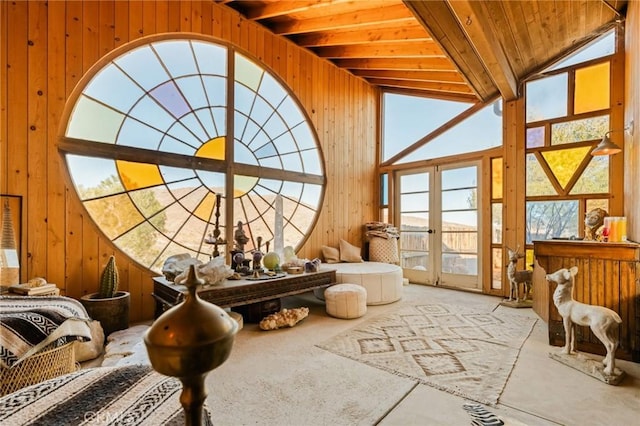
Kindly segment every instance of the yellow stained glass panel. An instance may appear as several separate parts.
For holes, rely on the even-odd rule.
[[[120,160],[116,160],[117,169],[124,187],[128,190],[134,190],[159,185],[164,183],[157,165],[144,163],[132,162]]]
[[[503,194],[503,175],[502,158],[500,157],[498,158],[493,158],[491,161],[492,183],[492,199],[498,199],[502,198]]]
[[[610,63],[606,62],[575,70],[575,79],[574,112],[576,114],[598,110],[610,108]]]
[[[225,136],[221,136],[210,140],[202,145],[198,150],[195,155],[199,157],[221,160],[225,160]]]
[[[557,195],[557,193],[534,154],[526,154],[526,196]]]
[[[560,184],[564,188],[576,172],[583,159],[589,154],[592,148],[591,146],[586,146],[569,149],[558,150],[543,152],[542,155]]]
[[[215,206],[216,197],[214,193],[209,192],[202,201],[197,207],[194,211],[194,215],[200,218],[206,222],[212,220],[213,216],[212,212]]]

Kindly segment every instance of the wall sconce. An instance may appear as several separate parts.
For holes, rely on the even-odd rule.
[[[611,130],[605,133],[600,143],[591,151],[591,155],[595,156],[604,155],[614,155],[622,151],[620,147],[614,143],[609,139],[609,134],[613,132],[628,131],[632,131],[632,126],[630,125],[621,130]]]

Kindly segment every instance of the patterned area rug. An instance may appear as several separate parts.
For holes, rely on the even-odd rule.
[[[480,311],[465,307],[439,303],[403,306],[393,313],[373,318],[342,334],[334,337],[317,346],[331,352],[457,395],[486,404],[496,404],[507,381],[524,342],[529,335],[536,320],[498,312]]]

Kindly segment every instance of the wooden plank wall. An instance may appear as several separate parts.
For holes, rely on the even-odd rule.
[[[115,253],[122,280],[122,288],[132,293],[131,318],[133,322],[153,318],[153,310],[151,273],[117,250],[95,227],[69,183],[57,148],[60,120],[67,98],[85,72],[109,51],[141,37],[170,32],[194,32],[227,40],[251,53],[282,78],[298,97],[316,128],[325,158],[327,185],[322,210],[314,230],[298,255],[310,258],[318,256],[322,244],[337,246],[340,238],[356,243],[362,241],[362,223],[377,219],[376,128],[377,91],[358,79],[285,40],[269,33],[262,27],[241,18],[239,14],[210,0],[176,1],[105,1],[21,1],[0,3],[0,143],[0,193],[23,195],[24,232],[22,236],[21,280],[42,276],[58,285],[66,295],[77,298],[84,294],[96,291],[99,275],[110,254]]]
[[[638,183],[640,179],[640,2],[634,1],[628,3],[628,7],[626,20],[625,63],[626,76],[625,81],[625,126],[633,121],[634,127],[632,136],[625,133],[625,149],[624,153],[625,159],[625,214],[628,219],[628,226],[627,233],[629,238],[640,243],[640,187]],[[640,280],[637,285],[640,287]]]

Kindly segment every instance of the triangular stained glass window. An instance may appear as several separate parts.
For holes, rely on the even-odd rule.
[[[574,175],[585,158],[585,156],[589,154],[592,148],[591,146],[586,146],[569,149],[542,152],[542,155],[561,186],[564,188]]]

